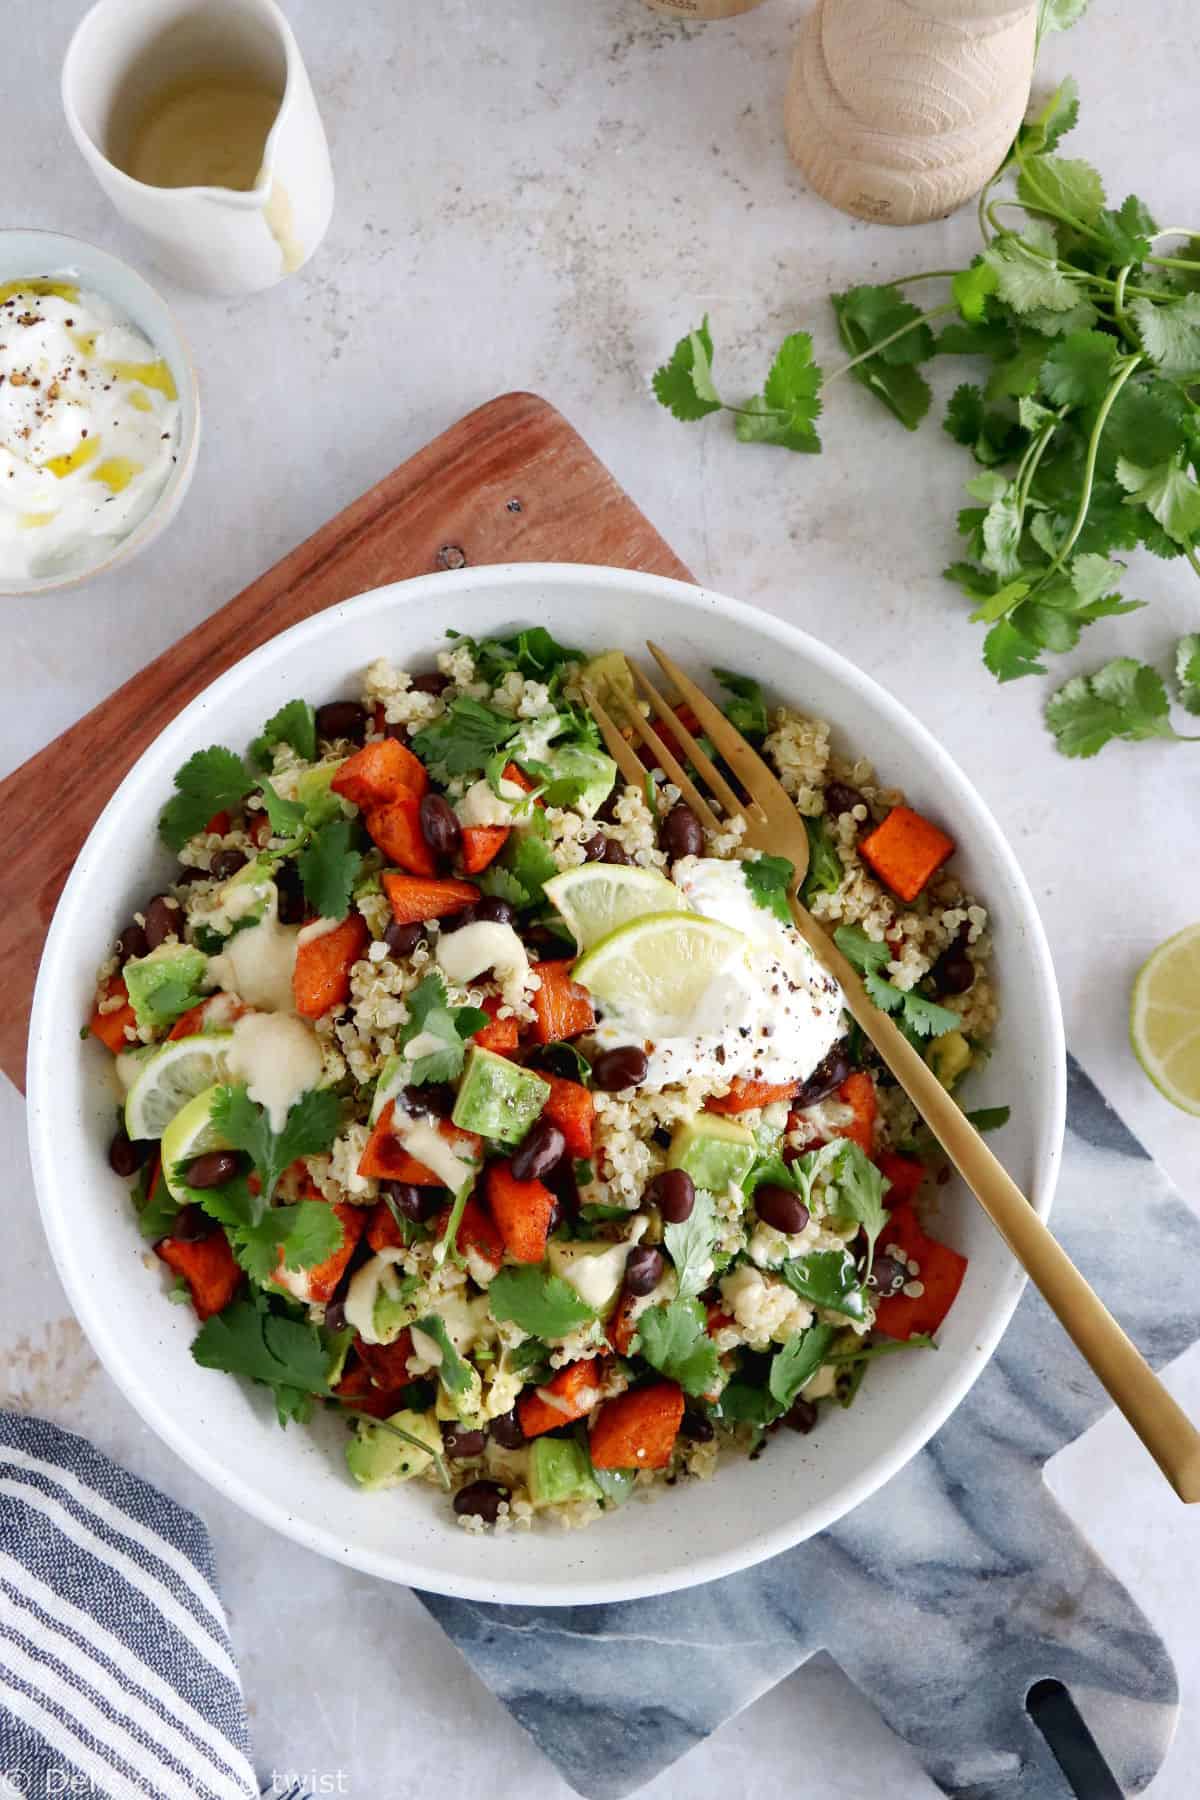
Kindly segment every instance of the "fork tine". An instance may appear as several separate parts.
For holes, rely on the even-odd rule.
[[[666,747],[636,711],[632,709],[629,715],[631,726],[660,760],[665,771],[679,786],[703,824],[714,832],[724,828],[703,797],[694,787]],[[620,729],[600,703],[593,690],[585,687],[584,692],[589,707],[599,726],[606,745],[628,783],[640,787],[647,772]]]
[[[751,747],[710,698],[653,642],[647,640],[647,648],[667,678],[692,709],[724,759],[761,810],[767,812],[782,799],[790,807],[784,789],[755,750]]]
[[[719,772],[693,736],[679,720],[678,716],[649,680],[636,665],[631,664],[634,679],[659,718],[668,724],[672,735],[682,742],[692,764],[716,794],[727,814],[731,817],[742,813],[745,809],[742,801]]]
[[[595,719],[610,754],[628,783],[632,785],[640,785],[646,772],[639,759],[615,723],[604,709],[593,689],[585,685],[583,692],[589,709]]]
[[[680,791],[684,799],[697,815],[704,828],[712,832],[721,832],[725,824],[714,811],[709,801],[688,775],[671,750],[635,706],[630,706],[627,716],[631,727],[642,743],[650,750],[659,766]]]

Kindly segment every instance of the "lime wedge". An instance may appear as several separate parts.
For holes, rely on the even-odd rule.
[[[162,1135],[160,1151],[163,1176],[169,1191],[178,1198],[183,1198],[174,1177],[175,1168],[210,1150],[232,1148],[212,1123],[211,1112],[213,1100],[222,1084],[214,1083],[189,1101],[173,1118]]]
[[[130,1139],[159,1139],[183,1106],[205,1089],[228,1079],[227,1053],[232,1040],[231,1032],[191,1035],[165,1043],[141,1068],[130,1088],[125,1105],[125,1129]]]
[[[1184,929],[1157,948],[1139,971],[1133,987],[1130,1026],[1132,1046],[1141,1066],[1161,1093],[1179,1109],[1200,1116],[1200,922]]]
[[[637,1021],[650,1037],[687,1035],[713,979],[745,954],[748,941],[743,934],[722,923],[696,913],[675,911],[638,917],[613,931],[575,964],[573,977],[615,1012]]]
[[[570,928],[581,952],[586,952],[619,927],[647,914],[687,909],[687,901],[679,889],[661,873],[640,867],[590,863],[564,871],[546,883],[544,891]]]

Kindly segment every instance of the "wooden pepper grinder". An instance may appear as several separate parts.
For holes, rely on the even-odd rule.
[[[948,214],[977,192],[1001,164],[1027,106],[1035,49],[1037,0],[817,0],[802,26],[785,104],[785,125],[790,152],[815,190],[838,209],[863,218],[898,225],[918,223]]]
[[[645,0],[646,4],[658,12],[687,19],[702,20],[720,20],[744,13],[761,4],[763,0]]]

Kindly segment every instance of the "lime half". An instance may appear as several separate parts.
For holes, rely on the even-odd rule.
[[[200,1092],[229,1078],[226,1057],[232,1041],[231,1032],[190,1035],[164,1044],[141,1068],[127,1095],[125,1107],[125,1129],[130,1139],[159,1139],[181,1109]]]
[[[587,952],[620,926],[646,915],[687,909],[687,901],[679,889],[663,875],[643,867],[590,863],[564,871],[545,884],[545,892],[570,928],[581,952]]]
[[[161,1167],[168,1190],[177,1198],[183,1198],[173,1174],[176,1167],[212,1150],[227,1149],[231,1147],[214,1125],[211,1117],[212,1103],[222,1084],[214,1083],[189,1101],[175,1116],[161,1136]]]
[[[573,977],[616,1013],[638,1021],[648,1035],[661,1037],[687,1035],[710,985],[716,977],[746,953],[747,940],[743,934],[722,923],[699,914],[674,911],[637,918],[613,931],[575,964]]]
[[[1157,948],[1139,971],[1133,987],[1130,1026],[1132,1046],[1141,1065],[1160,1092],[1179,1109],[1200,1116],[1200,922],[1184,929]]]

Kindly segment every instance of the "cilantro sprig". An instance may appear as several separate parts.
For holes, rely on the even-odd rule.
[[[427,1049],[411,1060],[407,1083],[417,1086],[429,1082],[454,1082],[462,1073],[468,1043],[474,1033],[489,1023],[488,1015],[480,1009],[468,1006],[454,1007],[449,1005],[445,979],[435,970],[424,977],[407,998],[408,1020],[398,1040],[398,1048],[405,1053],[417,1038],[437,1040],[438,1048]]]
[[[292,1420],[303,1423],[311,1416],[314,1397],[326,1397],[330,1393],[329,1374],[343,1352],[334,1335],[291,1315],[285,1304],[259,1293],[248,1299],[236,1301],[205,1322],[192,1344],[192,1356],[202,1367],[237,1374],[271,1388],[281,1426]]]
[[[961,1026],[960,1015],[916,992],[901,990],[879,972],[892,959],[888,944],[871,940],[859,927],[839,925],[834,934],[835,943],[862,978],[869,997],[883,1011],[897,1015],[897,1021],[907,1037],[919,1047],[921,1040],[939,1037]]]
[[[973,503],[958,514],[966,553],[944,572],[968,599],[970,620],[983,627],[982,660],[1000,683],[1046,673],[1047,659],[1073,650],[1089,625],[1142,607],[1121,592],[1125,569],[1116,554],[1141,547],[1161,558],[1183,558],[1200,577],[1200,235],[1190,227],[1163,229],[1138,195],[1110,202],[1101,176],[1088,162],[1059,155],[1059,142],[1078,122],[1078,89],[1069,77],[1018,133],[1007,160],[979,197],[980,250],[965,268],[922,273],[832,296],[837,328],[850,360],[823,374],[804,331],[786,337],[761,393],[731,406],[716,389],[710,322],[686,334],[653,379],[654,394],[678,419],[695,422],[722,408],[734,414],[738,438],[810,452],[821,449],[815,426],[823,391],[847,375],[870,389],[907,429],[916,429],[932,403],[920,366],[941,355],[969,356],[983,363],[983,377],[955,387],[944,427],[984,471],[966,484]],[[1064,754],[1089,756],[1114,739],[1183,741],[1170,723],[1165,691],[1156,670],[1121,657],[1090,677],[1079,676],[1053,697],[1047,720]],[[1200,707],[1195,645],[1186,638],[1175,650],[1181,704]],[[1043,0],[1044,29],[1063,29],[1082,9],[1082,0]],[[921,310],[905,290],[929,281],[949,281],[949,299]],[[996,195],[1000,180],[1012,180],[1011,194]]]
[[[328,1151],[340,1125],[340,1106],[336,1094],[329,1088],[309,1090],[291,1105],[281,1131],[274,1131],[265,1109],[250,1099],[246,1085],[220,1087],[213,1099],[209,1117],[215,1132],[231,1147],[249,1155],[261,1184],[261,1200],[264,1207],[270,1205],[282,1172],[299,1158]]]
[[[233,751],[221,746],[212,746],[195,753],[177,772],[174,778],[176,793],[163,810],[159,823],[160,836],[169,848],[178,853],[191,837],[199,833],[216,813],[238,809],[257,782]]]

